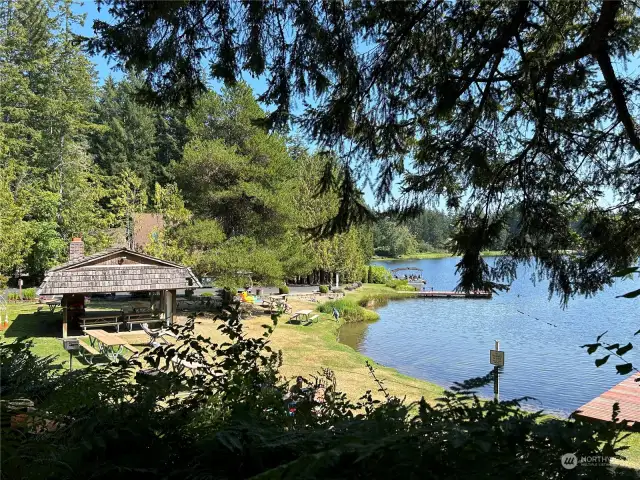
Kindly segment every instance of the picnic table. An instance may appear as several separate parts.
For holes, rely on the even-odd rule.
[[[111,326],[115,326],[118,333],[119,333],[119,327],[122,322],[121,319],[123,312],[119,310],[108,311],[88,311],[78,317],[82,330],[86,332],[88,328]]]
[[[290,322],[296,320],[300,323],[303,318],[307,322],[311,322],[315,321],[318,317],[318,315],[310,316],[313,312],[313,310],[302,310],[295,312],[291,317],[289,321]]]
[[[269,309],[270,313],[274,313],[274,311],[278,311],[286,313],[289,313],[291,308],[286,302],[286,294],[282,294],[280,295],[272,295],[265,298],[262,302],[262,306]]]
[[[97,349],[101,354],[105,356],[110,360],[116,362],[125,348],[135,353],[138,351],[135,348],[129,345],[127,341],[115,334],[112,334],[100,329],[85,332],[89,338],[90,345],[93,349]]]
[[[60,306],[61,304],[62,303],[58,300],[52,300],[54,301],[50,301],[46,302],[46,306],[47,304],[49,308],[50,309],[51,313],[54,313],[56,308]]]

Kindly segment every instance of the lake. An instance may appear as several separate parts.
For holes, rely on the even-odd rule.
[[[496,295],[491,299],[436,299],[416,298],[394,301],[378,309],[380,320],[370,324],[347,324],[340,330],[340,340],[383,365],[394,368],[404,374],[445,386],[451,386],[454,382],[484,375],[490,371],[489,354],[496,339],[500,341],[500,349],[505,351],[505,365],[500,380],[500,398],[504,400],[526,396],[536,397],[536,401],[527,402],[531,406],[562,414],[568,414],[622,380],[622,376],[616,374],[614,357],[603,367],[595,368],[594,360],[604,355],[588,355],[581,345],[595,342],[597,336],[608,330],[605,340],[614,343],[626,344],[640,327],[638,308],[640,299],[622,299],[615,296],[640,287],[639,280],[622,280],[591,298],[573,298],[564,310],[558,298],[548,299],[547,282],[532,283],[531,278],[532,270],[522,266],[509,292]],[[428,287],[437,290],[453,290],[457,282],[455,271],[456,258],[422,260],[380,261],[372,263],[390,268],[410,266],[421,268]],[[479,391],[482,396],[492,397],[494,388],[490,385]],[[625,356],[630,362],[637,358],[635,348]],[[491,264],[496,260],[488,257],[487,262]]]

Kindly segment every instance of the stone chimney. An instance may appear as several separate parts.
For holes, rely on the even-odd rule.
[[[84,258],[84,243],[81,238],[75,236],[70,244],[69,253],[69,261],[73,261],[78,260]]]

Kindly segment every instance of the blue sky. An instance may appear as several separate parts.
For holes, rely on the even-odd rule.
[[[113,18],[108,14],[108,9],[104,7],[99,11],[95,2],[91,1],[84,1],[86,2],[76,4],[73,10],[77,13],[85,15],[85,21],[83,26],[78,28],[78,33],[89,38],[94,35],[92,26],[95,19],[99,19],[107,22]],[[116,62],[103,56],[90,56],[95,66],[98,78],[98,82],[101,86],[110,74],[116,80],[121,78],[123,74],[117,67]],[[266,83],[264,78],[256,78],[246,75],[244,79],[252,88],[257,94],[262,93],[266,88]],[[370,187],[365,185],[364,190],[366,202],[370,205],[375,205],[375,199]],[[219,90],[221,86],[219,82],[214,82],[209,86],[214,90]],[[397,185],[394,190],[396,194],[399,192]],[[269,108],[263,104],[264,109]]]
[[[106,8],[102,8],[99,12],[96,3],[92,1],[84,1],[86,2],[76,4],[74,9],[76,13],[80,13],[86,15],[84,25],[78,29],[78,33],[88,37],[93,36],[93,31],[92,27],[94,20],[98,19],[108,21],[112,19]],[[115,62],[102,56],[92,56],[91,59],[95,65],[99,84],[102,84],[106,78],[110,75],[116,80],[122,77],[122,73],[116,66]],[[263,92],[267,86],[264,78],[254,78],[247,75],[245,80],[253,89],[258,94]],[[636,72],[640,65],[639,59],[634,57],[626,69],[618,65],[616,69],[623,76],[627,76]],[[369,186],[363,186],[366,201],[370,205],[375,205],[375,201],[373,193]],[[613,203],[613,191],[609,191],[605,193],[604,203],[609,204]],[[399,182],[393,187],[393,194],[397,196],[399,193]],[[218,91],[221,85],[217,82],[210,85],[212,89]],[[445,209],[445,203],[441,200],[438,205],[441,210]],[[263,104],[264,109],[269,108]]]

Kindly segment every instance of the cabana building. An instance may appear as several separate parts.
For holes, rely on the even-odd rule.
[[[61,305],[62,311],[62,336],[67,337],[68,326],[76,322],[78,316],[84,312],[86,295],[101,293],[105,294],[123,292],[159,292],[160,300],[160,315],[170,324],[176,311],[176,291],[182,289],[201,288],[201,283],[188,267],[133,251],[123,247],[108,249],[89,256],[84,256],[84,242],[79,238],[74,238],[70,245],[69,261],[48,271],[38,291],[38,296],[62,295]]]

